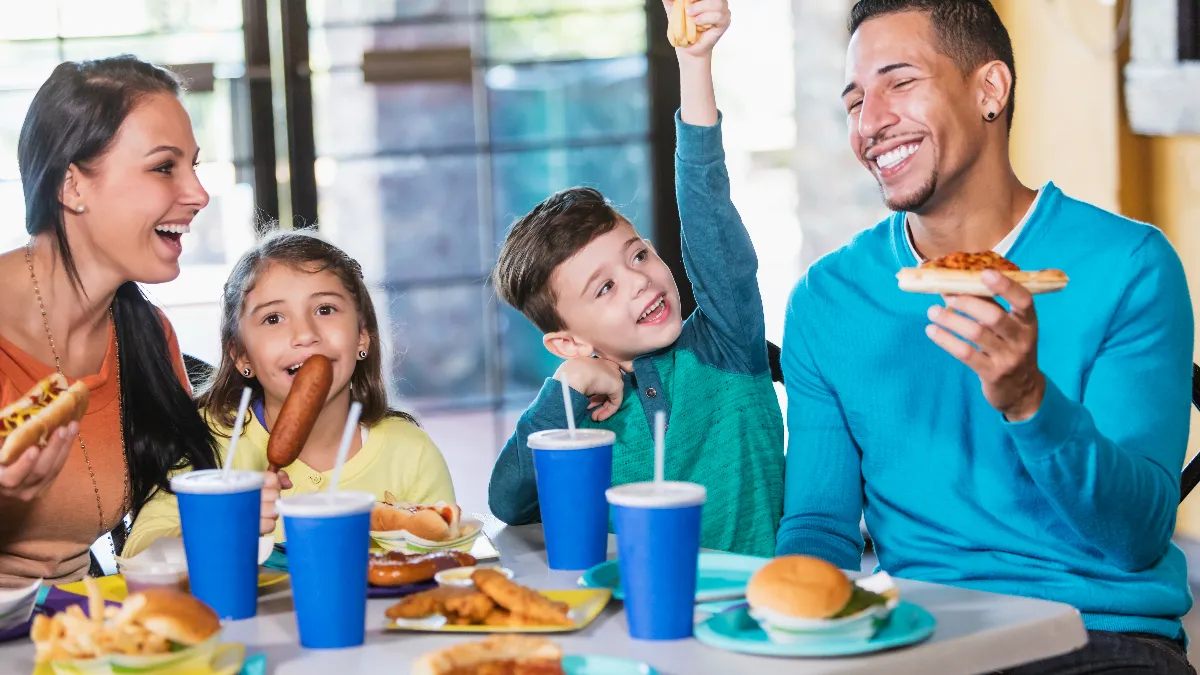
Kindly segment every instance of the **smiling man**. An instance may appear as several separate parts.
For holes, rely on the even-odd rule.
[[[852,10],[844,92],[850,147],[877,180],[891,216],[811,267],[789,303],[782,358],[788,394],[788,445],[785,506],[776,552],[813,554],[850,570],[861,564],[860,515],[864,515],[882,568],[896,576],[1065,602],[1080,609],[1091,638],[1085,649],[1016,672],[1189,672],[1180,618],[1191,606],[1184,555],[1171,542],[1188,434],[1193,323],[1187,285],[1179,259],[1161,231],[1070,198],[1050,182],[1035,190],[1022,184],[1012,168],[1008,148],[1016,79],[1010,39],[987,0],[861,0]],[[896,286],[899,270],[954,253],[992,251],[1026,270],[1062,269],[1071,280],[1063,292],[1037,297],[997,273],[983,274],[995,298],[906,294]]]

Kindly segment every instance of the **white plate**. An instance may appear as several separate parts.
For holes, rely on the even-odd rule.
[[[482,532],[482,522],[472,517],[461,517],[460,522],[460,532],[467,532],[454,540],[438,542],[417,537],[406,530],[392,531],[373,531],[369,534],[377,544],[385,550],[412,553],[422,553],[450,549],[469,551],[474,541]]]
[[[447,569],[439,572],[435,575],[435,581],[440,585],[446,586],[467,587],[473,586],[472,575],[475,570],[480,569],[492,569],[502,574],[509,580],[513,579],[514,575],[513,571],[507,568],[482,565],[481,566],[463,567]]]
[[[787,616],[767,609],[751,608],[748,613],[761,627],[771,641],[780,644],[796,644],[833,639],[846,640],[866,640],[872,637],[899,603],[899,596],[893,580],[884,571],[859,580],[854,583],[863,589],[889,597],[887,604],[869,607],[853,615],[836,619],[813,619]]]

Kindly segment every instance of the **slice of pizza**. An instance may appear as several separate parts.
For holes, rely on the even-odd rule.
[[[563,653],[557,645],[541,637],[516,635],[498,635],[476,642],[457,644],[435,652],[424,654],[413,663],[412,675],[561,675],[565,673],[562,665]]]
[[[1007,259],[992,251],[977,253],[959,252],[925,262],[917,267],[903,268],[897,275],[900,289],[908,292],[947,295],[970,295],[988,297],[995,295],[983,282],[982,273],[986,270],[995,270],[1020,284],[1032,294],[1048,293],[1062,290],[1068,284],[1068,277],[1063,271],[1055,269],[1024,271]]]
[[[56,373],[40,381],[23,396],[0,411],[0,467],[12,464],[29,448],[46,444],[52,432],[72,422],[81,420],[87,409],[89,400],[89,389],[81,381],[69,386],[65,377]]]

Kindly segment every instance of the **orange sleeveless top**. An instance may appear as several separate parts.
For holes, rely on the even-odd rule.
[[[0,587],[17,587],[39,578],[54,584],[80,580],[88,571],[90,546],[123,518],[122,495],[125,478],[118,397],[116,339],[113,333],[99,373],[80,378],[90,389],[89,408],[81,423],[80,432],[94,471],[107,529],[101,529],[95,491],[78,440],[55,482],[31,503],[0,498]],[[6,406],[54,371],[52,366],[39,361],[0,335],[0,407]],[[190,390],[176,336],[170,322],[163,316],[173,365],[181,381]]]

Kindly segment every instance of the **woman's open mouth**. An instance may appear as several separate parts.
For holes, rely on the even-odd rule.
[[[190,226],[179,224],[164,224],[156,226],[155,233],[163,242],[177,253],[182,253],[182,248],[181,238],[185,234],[190,233]]]

